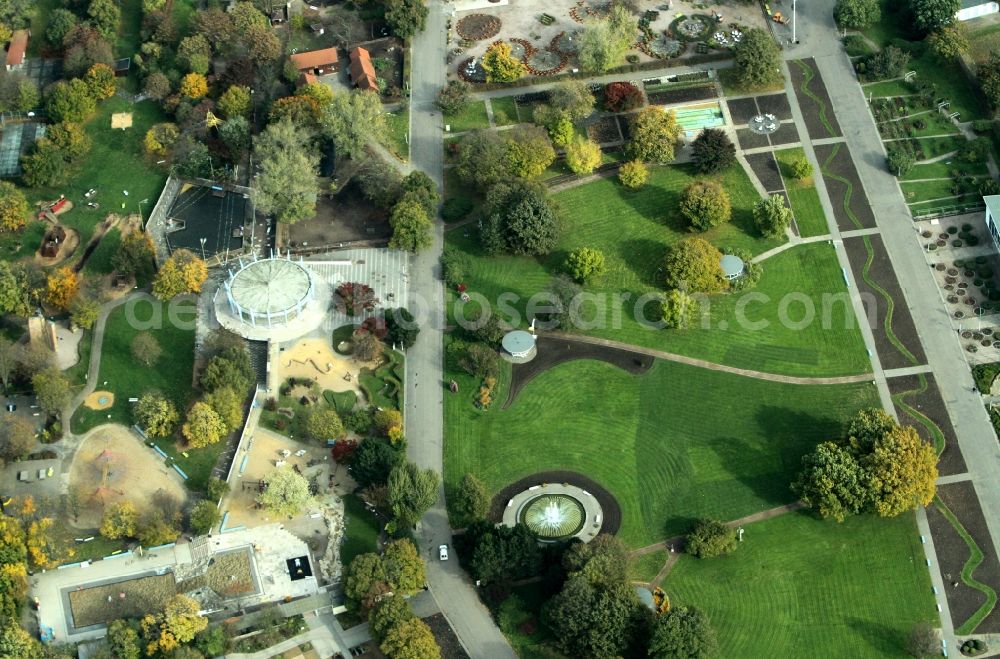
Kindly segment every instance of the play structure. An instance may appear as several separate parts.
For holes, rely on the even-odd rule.
[[[97,468],[100,472],[100,477],[99,484],[93,494],[93,498],[99,502],[102,506],[107,504],[110,498],[114,496],[123,496],[123,492],[110,486],[111,480],[114,473],[115,454],[106,448],[97,456],[96,463]]]

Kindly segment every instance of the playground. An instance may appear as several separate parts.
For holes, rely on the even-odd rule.
[[[105,505],[126,499],[132,502],[141,514],[155,506],[157,500],[168,496],[183,505],[187,495],[179,475],[165,465],[164,461],[128,430],[121,426],[107,424],[95,428],[86,435],[75,454],[70,470],[69,489],[80,497],[79,513],[74,524],[78,528],[99,528]]]
[[[362,368],[370,364],[357,361],[353,358],[337,355],[327,339],[314,338],[301,340],[281,353],[280,364],[281,370],[279,374],[281,382],[290,378],[315,380],[322,390],[330,390],[336,392],[355,391],[361,398],[362,394],[359,384],[359,378]]]

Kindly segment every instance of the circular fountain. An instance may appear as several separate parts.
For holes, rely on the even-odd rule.
[[[503,523],[510,526],[523,522],[542,542],[553,542],[577,537],[585,542],[592,539],[600,532],[603,516],[601,505],[593,494],[579,487],[565,483],[545,483],[531,487],[516,494],[508,501],[502,516]]]

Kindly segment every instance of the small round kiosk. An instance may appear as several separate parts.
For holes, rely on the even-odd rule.
[[[516,364],[529,362],[536,356],[537,352],[535,336],[529,332],[522,330],[515,330],[506,334],[502,340],[502,350],[501,354],[504,359]]]
[[[744,261],[740,257],[730,254],[724,254],[721,259],[721,265],[725,278],[730,281],[737,279],[744,273],[745,267]]]

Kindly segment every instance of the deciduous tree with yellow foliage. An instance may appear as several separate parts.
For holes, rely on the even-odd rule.
[[[162,300],[167,300],[181,294],[190,293],[198,293],[207,278],[207,266],[204,261],[188,250],[177,249],[163,265],[155,277],[153,283],[153,295]]]
[[[62,310],[67,310],[79,291],[80,285],[80,278],[70,267],[61,267],[49,275],[46,283],[45,302]]]

